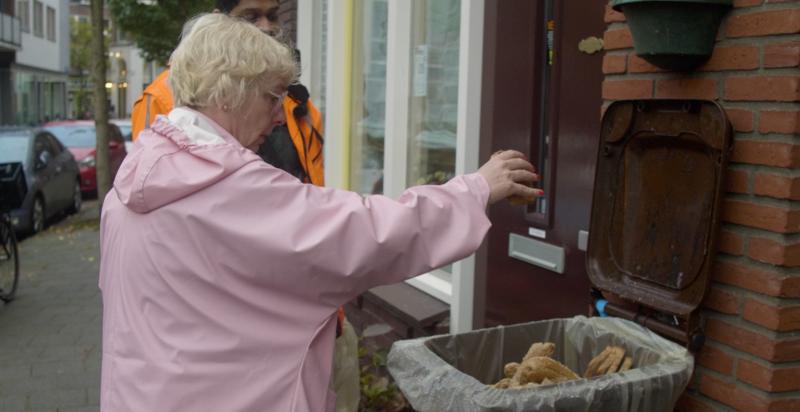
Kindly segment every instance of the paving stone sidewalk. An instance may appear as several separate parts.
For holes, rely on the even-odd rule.
[[[62,219],[40,234],[23,240],[20,245],[21,276],[16,300],[4,305],[0,301],[0,411],[99,411],[101,323],[101,298],[97,284],[99,252],[99,225],[97,201],[86,202],[80,214]]]

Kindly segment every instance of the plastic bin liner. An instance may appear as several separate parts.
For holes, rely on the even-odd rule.
[[[671,411],[688,383],[693,370],[694,357],[684,348],[667,340],[632,322],[615,318],[588,318],[579,316],[567,319],[558,319],[484,329],[457,335],[445,335],[395,342],[388,356],[388,369],[399,387],[416,410],[425,412],[460,411]],[[495,389],[490,386],[502,378],[504,365],[509,362],[520,362],[533,342],[552,342],[556,344],[555,358],[580,375],[584,372],[590,360],[608,345],[623,346],[633,359],[633,369],[625,372],[524,389]]]

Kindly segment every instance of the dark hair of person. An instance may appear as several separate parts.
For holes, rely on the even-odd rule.
[[[224,13],[229,13],[238,5],[240,0],[216,0],[216,9],[217,9]]]

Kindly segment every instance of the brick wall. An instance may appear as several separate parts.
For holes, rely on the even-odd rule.
[[[624,15],[607,8],[606,21],[603,94],[605,105],[615,99],[664,98],[699,98],[716,100],[725,108],[735,129],[735,146],[727,177],[727,192],[722,213],[721,241],[712,283],[702,310],[706,322],[707,344],[697,358],[697,366],[691,384],[678,405],[680,410],[737,410],[757,411],[800,410],[800,0],[735,0],[735,8],[724,18],[713,55],[705,65],[688,74],[666,72],[651,65],[633,54],[631,34],[626,25]]]

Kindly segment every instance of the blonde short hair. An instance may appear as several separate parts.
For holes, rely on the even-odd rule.
[[[214,106],[220,108],[227,107],[232,110],[238,109],[251,97],[271,91],[281,92],[297,79],[299,71],[291,50],[250,23],[221,13],[200,15],[188,23],[189,30],[171,56],[169,81],[172,91],[175,107],[184,106],[199,108]]]

